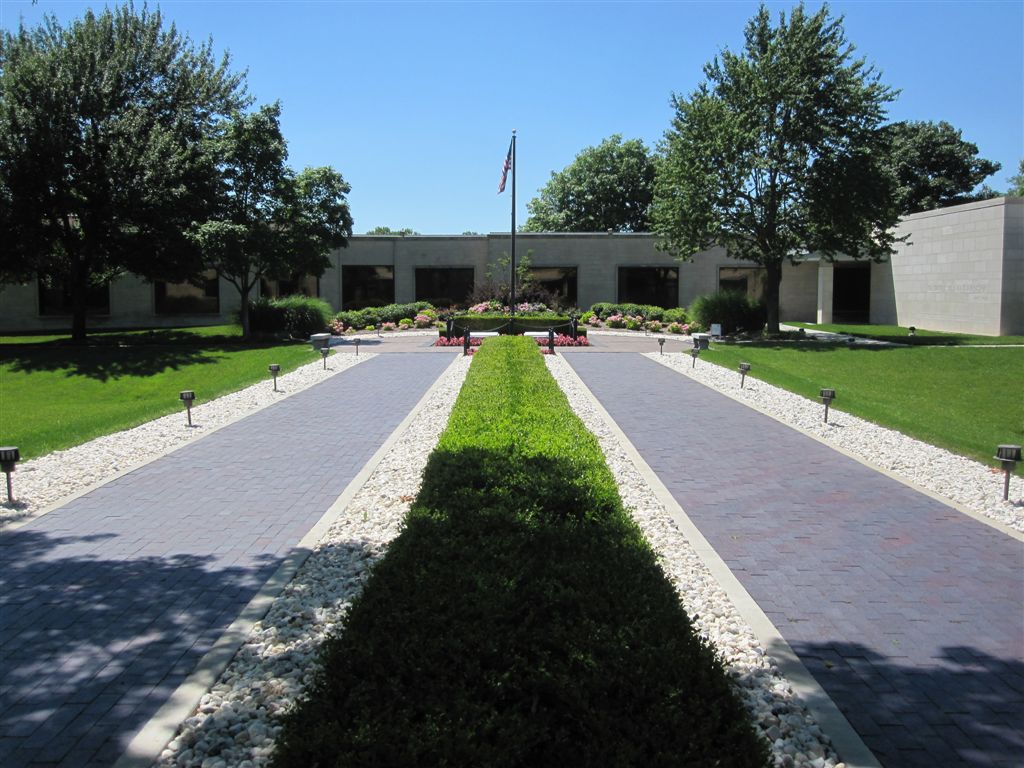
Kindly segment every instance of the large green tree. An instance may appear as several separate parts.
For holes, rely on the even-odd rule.
[[[329,249],[347,245],[353,224],[346,198],[351,189],[339,173],[328,167],[308,168],[297,175],[286,165],[287,145],[280,129],[280,105],[275,103],[248,114],[238,114],[226,125],[214,149],[222,179],[214,215],[190,228],[188,235],[200,247],[205,265],[238,289],[241,298],[240,319],[244,336],[249,336],[249,297],[261,278],[284,279],[300,273],[320,277],[329,265]]]
[[[246,104],[243,75],[230,73],[228,56],[216,61],[209,42],[198,47],[172,27],[166,28],[159,12],[137,11],[129,5],[95,15],[90,11],[64,29],[50,16],[41,27],[0,33],[0,236],[5,256],[0,262],[0,281],[21,282],[42,274],[70,286],[73,339],[83,341],[86,336],[86,298],[90,289],[128,270],[151,279],[179,280],[195,276],[200,267],[197,251],[183,234],[191,222],[207,213],[216,183],[216,166],[207,151],[207,140],[219,119]]]
[[[650,153],[640,139],[624,140],[617,134],[606,139],[596,147],[589,147],[580,152],[571,164],[559,172],[552,172],[550,180],[527,205],[530,215],[522,229],[528,232],[601,232],[608,231],[644,232],[649,230],[649,210],[653,195],[655,168]]]
[[[974,189],[986,178],[1000,169],[1000,163],[978,157],[978,146],[962,139],[961,132],[947,122],[903,121],[885,126],[884,133],[890,144],[889,154],[892,172],[897,180],[897,203],[901,213],[919,212],[993,196],[990,189],[975,193]]]
[[[1024,158],[1019,162],[1018,173],[1008,179],[1010,186],[1007,192],[1007,195],[1020,197],[1024,197]]]
[[[880,127],[885,117],[885,105],[896,95],[862,59],[855,59],[839,19],[830,17],[827,5],[811,15],[799,4],[775,26],[765,6],[746,24],[744,49],[737,53],[725,50],[704,68],[706,80],[689,96],[672,96],[676,114],[662,142],[653,218],[662,246],[682,260],[715,244],[724,246],[732,257],[750,260],[765,267],[768,331],[778,330],[780,285],[783,264],[815,251],[828,259],[842,253],[857,257],[881,258],[890,253],[898,211],[894,203],[895,183],[886,165],[886,145]]]
[[[387,226],[378,226],[366,232],[367,235],[382,235],[397,236],[418,235],[419,233],[410,228],[393,229]]]

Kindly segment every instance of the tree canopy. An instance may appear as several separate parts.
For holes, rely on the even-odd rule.
[[[655,165],[648,150],[640,139],[624,140],[617,134],[604,140],[599,146],[586,148],[579,153],[571,164],[559,172],[552,172],[550,180],[527,205],[530,215],[522,229],[527,232],[592,232],[612,230],[618,232],[644,232],[649,230],[649,210],[653,195]]]
[[[1007,195],[1020,197],[1024,197],[1024,158],[1019,162],[1018,173],[1013,176],[1009,177],[1008,182],[1010,186],[1007,192]]]
[[[689,96],[673,95],[675,117],[662,142],[653,218],[664,248],[683,260],[714,244],[725,246],[730,256],[750,260],[765,267],[768,331],[778,330],[778,301],[783,263],[815,251],[828,259],[841,253],[857,257],[881,258],[892,251],[892,227],[898,219],[894,181],[886,165],[886,146],[880,127],[885,118],[885,105],[896,96],[863,59],[855,59],[839,19],[830,18],[827,6],[810,15],[801,4],[774,25],[764,5],[747,24],[742,52],[724,51],[704,68],[706,80]]]
[[[86,297],[90,287],[103,284],[126,270],[151,279],[180,280],[197,275],[200,255],[183,234],[191,222],[206,215],[216,188],[216,166],[207,141],[219,119],[247,104],[243,74],[231,74],[227,55],[216,62],[210,42],[198,47],[172,27],[165,29],[160,12],[138,11],[129,5],[95,15],[90,11],[65,29],[51,16],[39,28],[0,33],[0,238],[6,251],[0,267],[0,281],[23,281],[41,274],[63,280],[71,289],[74,340],[83,341],[86,333]]]
[[[901,213],[914,213],[995,196],[991,190],[973,191],[982,181],[1000,169],[1001,164],[978,157],[978,146],[962,139],[961,132],[947,122],[905,121],[885,125],[884,132],[890,144],[889,150],[891,170],[897,181],[897,204]]]
[[[410,228],[393,229],[387,226],[377,226],[367,232],[366,235],[385,235],[398,236],[417,235],[421,234]]]
[[[249,114],[238,114],[227,124],[212,148],[222,178],[213,215],[189,229],[189,238],[200,248],[205,264],[237,288],[241,298],[240,317],[244,336],[249,334],[248,297],[261,278],[282,279],[298,273],[320,276],[330,264],[328,253],[331,248],[345,246],[352,230],[352,220],[345,197],[351,189],[339,173],[328,167],[308,168],[297,175],[286,165],[287,145],[280,131],[280,104],[274,103]]]

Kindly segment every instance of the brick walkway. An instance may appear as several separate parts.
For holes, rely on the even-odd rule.
[[[324,513],[450,362],[453,355],[408,354],[378,356],[122,477],[17,530],[0,535],[0,766],[107,766],[116,761],[131,738],[185,678],[300,539]]]
[[[884,766],[1021,766],[1024,762],[1024,547],[1021,543],[681,375],[643,357],[594,353],[566,358],[818,680]]]

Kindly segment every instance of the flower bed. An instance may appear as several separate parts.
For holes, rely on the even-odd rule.
[[[583,426],[527,339],[490,339],[475,358],[445,431],[430,458],[404,528],[350,610],[343,630],[324,643],[322,663],[305,700],[285,716],[273,760],[279,768],[318,765],[690,765],[765,766],[769,758],[712,648],[695,631],[650,548],[624,508],[597,441]]]

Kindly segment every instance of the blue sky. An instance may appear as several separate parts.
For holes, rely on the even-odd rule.
[[[517,220],[526,221],[526,204],[552,173],[568,165],[580,150],[616,133],[655,145],[671,122],[670,94],[690,92],[702,79],[702,66],[724,47],[739,49],[745,23],[758,10],[756,2],[446,2],[290,2],[282,0],[166,0],[158,4],[165,17],[199,42],[211,36],[216,51],[230,51],[236,69],[247,69],[249,89],[260,104],[280,99],[292,166],[332,165],[353,185],[349,198],[357,234],[379,225],[412,228],[425,234],[508,231],[511,193],[495,194],[512,128],[518,129]],[[981,155],[1004,165],[988,184],[1003,190],[1024,154],[1024,0],[997,2],[833,2],[832,13],[844,15],[847,38],[882,73],[885,84],[903,91],[889,111],[890,119],[947,120],[979,147]],[[49,12],[65,23],[104,3],[0,0],[0,26],[14,30],[22,18],[31,27]],[[789,10],[793,3],[772,3],[772,11]]]

